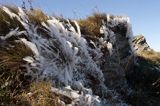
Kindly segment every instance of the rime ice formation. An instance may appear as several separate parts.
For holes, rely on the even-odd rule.
[[[19,28],[11,29],[9,33],[4,36],[0,36],[0,39],[4,41],[13,36],[16,36],[17,40],[18,41],[23,43],[32,50],[34,56],[28,56],[22,59],[28,63],[25,66],[27,70],[27,74],[32,76],[32,78],[38,80],[38,79],[43,80],[43,79],[52,81],[53,85],[58,88],[52,88],[52,92],[57,92],[63,95],[67,95],[73,99],[71,105],[86,106],[93,106],[110,105],[111,101],[115,101],[116,106],[126,105],[120,97],[118,97],[120,89],[119,87],[126,88],[125,83],[126,85],[125,75],[124,71],[126,71],[122,66],[127,63],[126,59],[132,56],[132,52],[130,48],[131,47],[130,42],[132,35],[131,26],[128,17],[122,17],[106,15],[107,22],[102,20],[103,25],[99,30],[104,36],[98,39],[100,40],[96,42],[90,41],[91,44],[94,45],[94,49],[90,47],[86,39],[81,32],[80,27],[76,21],[67,20],[61,21],[54,17],[49,17],[45,22],[41,22],[40,25],[33,25],[30,21],[25,11],[18,7],[18,12],[17,14],[11,11],[6,7],[2,7],[3,11],[11,17],[12,19],[16,18],[24,28],[22,32]],[[106,53],[102,53],[103,46],[107,46],[107,50]],[[39,33],[38,31],[40,29],[46,33]],[[107,99],[110,95],[111,100]],[[82,93],[76,93],[80,91]],[[21,36],[22,34],[26,37]],[[130,49],[130,53],[126,52],[129,51]],[[71,86],[68,88],[64,87]],[[128,48],[126,51],[124,49]],[[109,90],[113,88],[114,90]],[[113,74],[113,76],[110,75]],[[129,88],[126,89],[129,90]]]

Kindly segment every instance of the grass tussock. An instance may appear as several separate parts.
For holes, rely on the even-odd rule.
[[[28,18],[29,16],[29,21],[34,24],[37,25],[41,25],[42,22],[46,22],[48,19],[47,15],[45,15],[42,11],[38,9],[33,9],[35,10],[31,10],[27,12]]]
[[[30,106],[61,106],[58,101],[59,96],[52,93],[51,90],[51,83],[42,81],[43,82],[36,82],[32,83],[30,87],[29,92],[25,93],[27,92],[22,93],[19,97],[21,98],[21,102],[24,103],[25,103]]]
[[[134,73],[132,73],[130,77],[134,83],[134,87],[137,89],[141,89],[145,92],[147,92],[147,94],[154,96],[156,96],[160,95],[159,90],[160,92],[160,75],[159,71],[160,61],[160,53],[158,52],[156,52],[152,50],[148,51],[149,50],[142,50],[144,51],[139,51],[137,54],[138,57],[137,58],[138,65],[135,65],[134,69]]]
[[[23,90],[29,86],[30,82],[30,76],[25,76],[25,74],[26,72],[24,67],[22,66],[26,63],[23,60],[24,57],[33,55],[30,49],[25,46],[24,44],[16,42],[11,42],[13,43],[9,43],[13,45],[14,46],[2,48],[1,46],[0,51],[0,103],[2,103],[1,106],[3,104],[12,102],[15,96],[22,92]]]
[[[155,63],[160,64],[160,52],[156,52],[152,50],[150,51],[145,50],[140,52],[139,51],[138,56],[140,56],[146,59],[147,60],[151,61]]]
[[[14,6],[7,5],[3,5],[6,7],[12,12],[16,14],[17,15],[19,11],[18,7],[17,7],[13,5]]]
[[[98,37],[100,37],[100,28],[102,25],[102,20],[107,21],[107,19],[106,14],[96,13],[93,14],[93,15],[86,18],[87,19],[80,20],[78,21],[81,28],[82,35],[83,34],[87,35],[87,37],[92,39],[93,40],[94,40]]]
[[[23,44],[24,43],[19,42],[15,42],[11,41],[13,42],[8,42],[12,45],[11,47],[9,46],[5,48],[0,47],[0,105],[2,105],[23,106],[60,106],[59,101],[58,103],[59,97],[58,95],[51,92],[51,84],[47,82],[36,82],[32,83],[31,76],[26,76],[26,70],[24,66],[22,66],[26,64],[27,63],[23,61],[23,58],[27,56],[33,56],[32,51]]]
[[[19,20],[15,17],[11,18],[3,9],[3,7],[0,7],[0,36],[4,36],[9,33],[10,30],[13,29],[17,28],[21,31],[24,31],[25,29]],[[25,13],[27,14],[29,23],[31,23],[35,25],[35,26],[39,25],[37,26],[41,26],[42,21],[43,22],[45,22],[49,19],[47,15],[45,15],[42,11],[38,9],[33,9],[35,10],[29,10],[31,11],[26,10]],[[6,7],[12,12],[18,16],[18,12],[19,12],[18,8],[13,6],[4,6]]]
[[[10,30],[13,29],[17,28],[21,31],[25,29],[24,28],[21,23],[20,23],[16,17],[11,18],[2,8],[1,6],[0,8],[0,36],[4,36],[9,33]],[[18,10],[17,10],[16,6],[15,8],[13,7],[8,7],[9,10],[16,14]]]

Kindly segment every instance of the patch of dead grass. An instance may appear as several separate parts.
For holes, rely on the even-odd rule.
[[[146,59],[147,60],[149,60],[155,63],[160,64],[160,52],[156,52],[152,50],[150,51],[144,50],[140,52],[139,51],[138,56],[140,56]]]
[[[94,13],[93,15],[86,18],[87,19],[79,20],[78,22],[81,28],[82,35],[83,34],[87,35],[87,37],[92,39],[93,40],[94,40],[98,37],[100,37],[100,28],[102,25],[102,20],[107,21],[107,19],[106,14],[98,13]]]

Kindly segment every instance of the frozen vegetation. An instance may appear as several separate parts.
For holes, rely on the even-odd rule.
[[[126,106],[131,105],[122,98],[124,98],[120,92],[116,87],[120,87],[123,89],[125,89],[128,94],[132,92],[130,88],[126,83],[125,72],[131,64],[126,61],[131,58],[132,58],[134,50],[132,43],[132,38],[133,38],[131,25],[128,17],[114,16],[108,14],[101,20],[101,24],[98,32],[100,35],[96,41],[90,40],[88,43],[88,38],[86,38],[84,33],[81,32],[81,26],[79,26],[79,21],[47,16],[45,20],[41,21],[36,24],[30,21],[30,18],[27,11],[20,8],[17,8],[16,12],[14,12],[10,9],[8,7],[2,6],[1,11],[9,16],[10,19],[18,21],[22,28],[22,29],[18,26],[14,27],[8,32],[4,36],[0,36],[0,41],[4,42],[12,38],[17,38],[13,41],[23,43],[26,47],[30,49],[33,55],[26,55],[22,60],[26,63],[22,65],[25,67],[26,71],[25,75],[31,76],[32,81],[50,81],[53,86],[50,88],[51,92],[71,98],[71,103],[67,104],[60,98],[57,102],[63,106],[67,105],[70,106],[108,106],[112,105],[119,106]],[[115,74],[117,79],[113,80],[113,85],[110,80],[105,78],[111,76],[107,70],[110,66],[118,68],[120,69],[115,70],[110,72]],[[122,47],[127,45],[128,52],[123,51]],[[125,32],[117,32],[121,30]],[[125,64],[125,68],[121,67]],[[29,95],[30,95],[34,92],[30,92]],[[118,86],[116,85],[118,80]],[[8,22],[4,20],[7,24]],[[121,62],[125,62],[122,64]]]

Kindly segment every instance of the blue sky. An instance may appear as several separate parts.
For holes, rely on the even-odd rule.
[[[107,13],[111,13],[117,15],[124,15],[130,17],[133,29],[134,35],[141,34],[142,34],[146,37],[147,41],[151,47],[152,48],[158,51],[160,51],[160,0],[32,0],[33,2],[33,7],[40,8],[46,13],[50,15],[57,14],[57,15],[61,15],[61,13],[64,17],[73,18],[83,18],[98,10],[98,11]],[[16,5],[21,6],[21,0],[0,0],[1,5],[2,4],[12,4]]]

